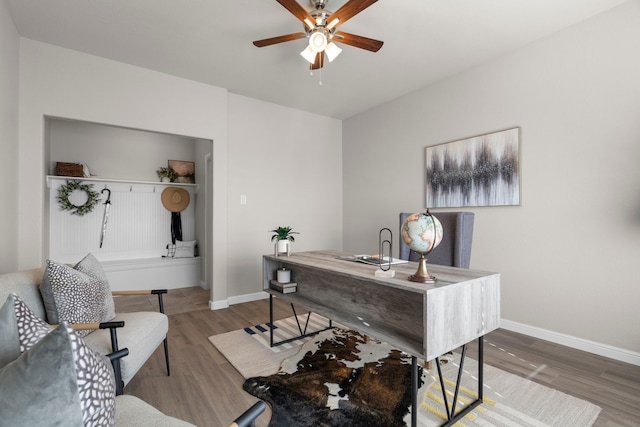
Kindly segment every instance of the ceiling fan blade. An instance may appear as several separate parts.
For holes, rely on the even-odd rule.
[[[302,22],[304,22],[306,17],[310,22],[315,22],[309,13],[295,0],[275,0],[279,3],[295,16]]]
[[[351,0],[346,3],[329,17],[327,21],[330,22],[337,18],[340,20],[335,26],[339,26],[343,24],[354,16],[378,1],[376,0]]]
[[[317,53],[315,59],[314,63],[310,65],[310,69],[313,70],[319,69],[323,67],[324,63],[324,51]]]
[[[255,41],[252,43],[257,47],[262,47],[269,46],[275,44],[301,39],[306,37],[306,34],[302,32],[297,32],[299,33],[294,33],[286,35],[269,38]]]
[[[345,44],[373,52],[377,52],[382,46],[383,42],[378,40],[343,32],[336,32],[333,36],[332,40],[335,42]]]

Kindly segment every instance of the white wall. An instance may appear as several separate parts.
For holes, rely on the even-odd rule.
[[[301,234],[295,236],[294,251],[322,249],[342,249],[342,166],[341,121],[237,95],[229,94],[229,101],[229,246],[229,260],[228,281],[233,284],[230,296],[237,296],[259,292],[262,288],[262,254],[274,253],[269,231],[280,226],[290,226]],[[246,205],[240,205],[240,195],[246,195]]]
[[[45,118],[54,117],[161,132],[213,141],[213,171],[206,183],[199,182],[199,197],[207,192],[213,199],[213,248],[212,277],[212,307],[219,307],[257,297],[261,287],[262,255],[273,250],[269,230],[281,225],[290,225],[301,232],[294,249],[299,251],[322,248],[340,249],[342,233],[342,172],[341,121],[331,119],[239,96],[228,95],[225,90],[22,38],[20,84],[20,151],[19,188],[24,197],[20,202],[19,245],[19,268],[43,265],[45,255],[43,251],[45,172],[48,168]],[[247,194],[247,205],[239,205],[240,194]]]
[[[425,210],[424,185],[425,147],[514,126],[521,126],[521,205],[516,207],[490,207],[465,209],[476,213],[471,268],[502,272],[502,304],[503,326],[561,341],[566,340],[585,349],[640,364],[640,285],[634,269],[640,259],[640,90],[640,58],[638,51],[640,36],[640,2],[633,1],[505,57],[433,85],[343,122],[344,201],[344,247],[347,251],[368,253],[377,247],[377,230],[385,225],[397,231],[399,211],[421,211]]]
[[[146,181],[159,181],[156,171],[160,167],[168,167],[168,160],[197,161],[195,154],[195,139],[182,136],[102,125],[103,124],[48,118],[47,123],[47,136],[44,141],[49,151],[48,174],[55,175],[55,162],[86,163],[92,175],[99,178]]]
[[[28,268],[42,265],[44,261],[43,245],[45,173],[47,168],[44,139],[45,133],[45,117],[65,118],[205,139],[213,141],[213,163],[212,189],[214,206],[212,234],[213,250],[209,260],[213,266],[212,300],[227,300],[226,266],[227,249],[226,245],[227,225],[227,94],[226,90],[30,40],[21,38],[20,61],[20,102],[19,129],[20,133],[18,181],[20,218],[19,223],[18,268]]]
[[[0,233],[3,243],[0,247],[0,273],[13,271],[17,268],[18,260],[16,249],[18,244],[18,236],[16,224],[18,219],[18,212],[17,208],[19,201],[17,182],[18,172],[18,109],[19,101],[18,89],[19,75],[19,37],[4,0],[0,0],[0,158],[2,162],[0,169],[0,182],[6,183],[0,189]]]

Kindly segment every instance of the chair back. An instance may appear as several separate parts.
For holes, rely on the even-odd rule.
[[[431,214],[441,222],[443,229],[443,238],[441,242],[431,253],[427,255],[428,263],[465,268],[469,268],[473,233],[474,219],[474,213],[470,212],[440,212]],[[414,213],[403,213],[399,215],[400,225],[399,241],[400,240],[399,258],[414,261],[420,257],[419,253],[413,251],[406,245],[402,239],[402,233],[401,229],[405,219]]]

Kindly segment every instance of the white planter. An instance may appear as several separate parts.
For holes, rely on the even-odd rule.
[[[276,243],[275,248],[276,246],[276,251],[275,255],[285,254],[289,257],[291,250],[291,242],[288,240],[278,240]]]

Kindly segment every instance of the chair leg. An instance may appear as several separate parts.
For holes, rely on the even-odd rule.
[[[168,355],[168,342],[166,337],[165,336],[164,343],[164,348],[165,356],[167,371],[167,375],[170,376],[169,353]]]

